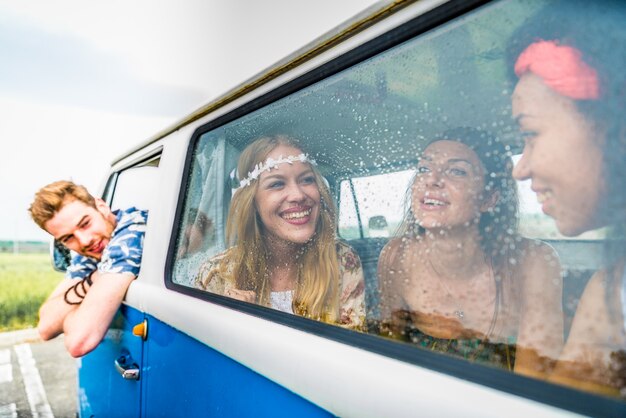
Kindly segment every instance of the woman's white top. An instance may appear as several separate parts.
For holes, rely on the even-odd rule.
[[[274,291],[270,292],[270,302],[272,308],[284,312],[293,314],[292,306],[293,296],[293,290],[289,290],[285,291]]]

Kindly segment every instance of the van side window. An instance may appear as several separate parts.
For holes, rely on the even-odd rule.
[[[157,199],[158,171],[158,166],[160,161],[160,157],[153,157],[147,161],[119,172],[113,181],[109,181],[106,189],[104,199],[109,200],[112,210],[121,209],[126,209],[133,206],[139,209],[148,210],[152,209]]]
[[[173,282],[185,285],[192,285],[202,262],[221,252],[226,248],[225,235],[225,225],[230,201],[231,189],[230,175],[235,169],[238,156],[238,151],[220,136],[215,134],[205,134],[200,137],[193,152],[192,164],[186,198],[176,246],[176,257],[174,267]]]
[[[393,47],[330,76],[273,97],[216,128],[207,128],[195,143],[178,236],[174,282],[316,320],[341,325],[342,314],[360,316],[358,303],[345,308],[344,299],[364,300],[364,323],[351,329],[368,332],[388,344],[398,344],[416,358],[427,350],[445,359],[453,358],[547,381],[555,370],[564,367],[559,357],[569,334],[579,332],[607,343],[594,359],[601,366],[593,383],[617,396],[616,389],[624,390],[625,341],[620,291],[625,290],[623,228],[602,207],[580,199],[580,191],[562,194],[560,180],[575,175],[593,201],[608,201],[614,213],[623,213],[623,201],[602,192],[626,177],[610,154],[624,151],[616,133],[623,133],[623,96],[596,102],[596,90],[572,92],[559,84],[554,89],[586,99],[542,100],[555,95],[536,77],[522,77],[509,56],[523,41],[521,35],[529,23],[555,12],[547,1],[502,1],[493,3]],[[353,274],[347,286],[342,278],[331,286],[339,290],[335,313],[311,314],[302,290],[294,291],[282,304],[274,302],[272,292],[293,288],[266,281],[279,270],[268,267],[279,256],[257,242],[246,242],[246,252],[236,251],[237,241],[226,242],[226,218],[230,206],[233,212],[232,230],[262,239],[299,244],[305,254],[323,228],[305,232],[310,220],[330,212],[340,271]],[[570,148],[559,134],[524,119],[538,108],[557,114],[566,137],[578,139],[593,164],[583,158],[577,169],[557,157]],[[245,152],[261,138],[293,138],[281,143],[283,154],[273,155],[270,147],[252,148],[265,156],[256,161]],[[595,343],[565,349],[576,366]],[[310,168],[302,179],[282,174],[282,168],[295,169],[304,164]],[[584,373],[576,372],[567,377],[586,390]],[[297,286],[305,280],[304,258],[298,261]],[[562,11],[572,23],[582,19],[561,3]],[[561,41],[541,45],[538,54],[561,46]],[[614,133],[603,150],[593,140]],[[235,167],[240,158],[251,163],[239,174]],[[593,131],[595,117],[607,130]],[[607,324],[590,322],[596,312]],[[613,278],[608,290],[602,280],[606,274]],[[541,166],[546,178],[532,177]],[[597,36],[598,52],[603,48],[603,36]],[[273,182],[262,183],[272,173],[277,173]],[[231,277],[231,281],[215,281],[214,277]],[[256,217],[240,212],[255,209]],[[604,17],[593,17],[601,28]],[[259,202],[259,190],[269,198]],[[617,166],[603,169],[606,160]],[[578,55],[558,50],[570,58]],[[590,70],[578,63],[588,77]],[[576,134],[566,129],[576,125]],[[604,66],[619,67],[615,61]],[[607,178],[612,169],[617,177]]]

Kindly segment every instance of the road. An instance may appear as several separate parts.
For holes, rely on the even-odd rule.
[[[14,332],[0,333],[0,418],[44,417],[71,418],[76,417],[76,362],[67,353],[64,348],[62,335],[51,342],[42,342],[33,329]]]

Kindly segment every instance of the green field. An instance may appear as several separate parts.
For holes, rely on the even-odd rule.
[[[0,331],[20,329],[37,326],[37,313],[40,305],[56,285],[63,278],[63,274],[53,270],[49,254],[14,254],[0,253]]]

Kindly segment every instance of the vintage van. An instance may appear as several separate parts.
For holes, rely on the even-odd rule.
[[[103,184],[102,196],[114,209],[135,206],[150,210],[142,266],[106,336],[97,349],[79,360],[79,412],[82,417],[314,416],[396,417],[405,416],[560,416],[565,415],[626,416],[624,397],[598,394],[526,376],[489,363],[474,361],[405,339],[389,338],[378,331],[382,317],[378,263],[380,252],[394,235],[407,209],[405,199],[424,147],[448,128],[469,127],[492,134],[517,161],[524,145],[511,114],[511,96],[515,80],[509,74],[509,48],[520,28],[544,12],[549,0],[457,1],[382,1],[115,160]],[[337,206],[337,236],[358,252],[365,276],[366,331],[356,331],[206,291],[193,286],[200,264],[227,249],[225,230],[230,201],[238,185],[237,160],[243,148],[257,137],[279,134],[296,138],[316,161]],[[581,294],[591,275],[602,268],[606,230],[596,230],[571,238],[560,235],[553,220],[542,213],[526,181],[514,185],[521,197],[519,234],[548,244],[557,252],[563,281],[562,311],[566,338]],[[588,34],[615,47],[618,56],[608,65],[623,66],[624,34],[608,20],[601,31]],[[626,21],[625,4],[605,3],[606,16]],[[562,1],[559,6],[570,15],[576,4]]]

